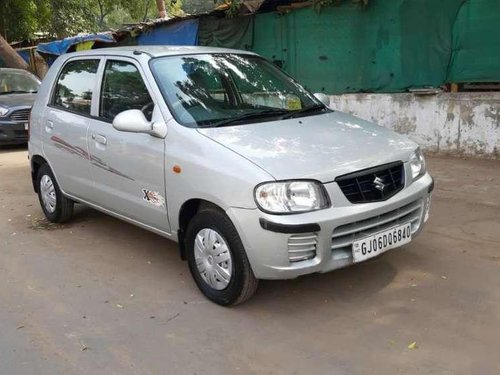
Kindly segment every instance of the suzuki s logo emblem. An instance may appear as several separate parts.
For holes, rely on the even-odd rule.
[[[383,192],[386,186],[384,182],[384,180],[379,177],[375,177],[375,178],[373,181],[373,186],[378,190],[382,192]]]

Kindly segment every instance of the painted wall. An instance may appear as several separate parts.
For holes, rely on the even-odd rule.
[[[444,93],[436,95],[416,95],[408,93],[394,94],[348,94],[331,96],[331,108],[350,113],[364,119],[369,120],[408,136],[422,146],[425,150],[442,153],[452,153],[500,159],[500,92],[486,93]]]

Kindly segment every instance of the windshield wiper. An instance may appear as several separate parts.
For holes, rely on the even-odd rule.
[[[31,93],[35,93],[38,91],[29,91],[17,90],[14,90],[10,91],[0,92],[0,95],[14,94]]]
[[[249,113],[244,114],[239,116],[223,120],[216,122],[210,126],[219,127],[231,125],[242,121],[254,119],[258,119],[263,117],[276,116],[286,114],[288,114],[290,111],[283,109],[274,109],[270,110],[266,110],[257,112]]]
[[[281,119],[287,119],[294,118],[301,115],[309,113],[319,112],[321,111],[328,110],[328,108],[323,105],[318,104],[316,105],[315,105],[298,110],[292,112],[281,117]]]

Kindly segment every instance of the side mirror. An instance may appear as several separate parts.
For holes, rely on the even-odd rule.
[[[330,105],[330,97],[325,94],[321,93],[314,93],[314,96],[326,106],[329,107]]]
[[[131,110],[127,110],[120,113],[115,117],[112,124],[115,129],[121,131],[125,132],[144,133],[149,134],[156,137],[163,138],[167,135],[167,125],[163,122],[151,122],[146,119],[143,112],[137,109],[133,109]]]

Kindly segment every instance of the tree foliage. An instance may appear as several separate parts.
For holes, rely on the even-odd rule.
[[[9,41],[26,37],[32,34],[37,29],[37,8],[33,1],[29,0],[0,0],[0,34],[3,34],[4,38]]]
[[[49,0],[49,18],[48,20],[49,32],[59,38],[85,31],[93,31],[94,27],[93,17],[91,15],[91,3],[87,1],[73,0]]]
[[[96,32],[118,27],[123,23],[141,22],[149,18],[157,18],[156,0],[0,0],[0,32],[9,42],[33,38],[37,32],[59,38],[75,35],[82,32]],[[181,0],[166,0],[167,13],[176,15],[181,12]]]

